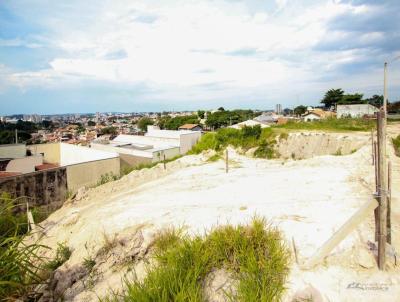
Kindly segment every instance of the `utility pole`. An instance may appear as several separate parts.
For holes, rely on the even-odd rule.
[[[384,92],[383,107],[385,114],[384,120],[385,118],[385,124],[386,124],[387,106],[387,62],[385,62],[384,65]]]
[[[386,135],[387,113],[387,61],[384,64],[384,85],[383,89],[384,95],[383,106],[380,110],[377,117],[378,119],[378,127],[377,131],[378,137],[378,145],[379,177],[378,175],[379,181],[378,193],[379,199],[379,219],[378,242],[378,265],[380,270],[384,270],[385,266],[387,234],[387,229],[388,213],[387,209],[388,201],[388,175],[387,170],[388,170],[386,154]]]
[[[15,144],[18,144],[18,129],[15,129]]]

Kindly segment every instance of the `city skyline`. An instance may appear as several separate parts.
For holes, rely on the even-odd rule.
[[[0,4],[0,115],[21,114],[51,114],[95,112],[141,112],[193,110],[223,106],[228,109],[243,108],[273,109],[277,103],[284,108],[302,104],[317,105],[325,91],[331,88],[341,88],[350,93],[363,92],[366,98],[383,92],[383,63],[399,55],[400,37],[398,33],[400,22],[396,15],[400,8],[400,4],[393,0],[376,3],[372,1],[293,1],[287,0],[265,1],[168,1],[168,5],[162,1],[76,1],[49,3],[39,0],[32,4],[18,1],[5,1]],[[389,64],[389,100],[394,101],[400,99],[400,62]]]

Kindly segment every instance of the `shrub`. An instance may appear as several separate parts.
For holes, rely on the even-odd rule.
[[[267,153],[260,151],[265,149],[266,145],[272,150],[274,145],[276,142],[275,138],[276,134],[271,128],[266,128],[262,129],[258,124],[257,126],[251,127],[246,126],[241,129],[226,128],[220,129],[216,132],[209,133],[205,134],[193,148],[190,153],[198,154],[206,150],[213,150],[220,151],[229,145],[246,150],[255,147],[260,147],[259,157],[264,157],[271,158],[274,156],[274,152],[269,152],[269,156],[262,156]]]
[[[126,282],[126,289],[122,297],[123,301],[204,301],[202,286],[207,275],[215,269],[225,268],[237,282],[237,294],[232,298],[236,301],[279,301],[285,289],[285,284],[288,272],[289,253],[283,242],[280,232],[271,227],[267,227],[265,220],[255,218],[249,226],[226,226],[217,228],[204,237],[196,236],[192,238],[178,231],[170,230],[160,234],[154,244],[154,255],[157,264],[150,266],[146,278],[142,281],[134,280]],[[105,301],[120,301],[119,297],[115,294],[105,299]],[[233,293],[226,293],[226,295],[233,295]]]

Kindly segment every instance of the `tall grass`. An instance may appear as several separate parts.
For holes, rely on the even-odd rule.
[[[214,270],[222,268],[229,272],[232,278],[237,281],[237,293],[226,293],[227,297],[235,301],[279,301],[285,289],[285,284],[288,272],[289,253],[283,242],[280,232],[274,228],[267,226],[265,220],[256,218],[250,225],[226,226],[215,229],[205,236],[190,237],[177,230],[169,230],[160,234],[156,240],[153,248],[156,264],[150,266],[146,278],[142,281],[135,280],[127,281],[125,291],[121,296],[113,294],[103,301],[145,301],[149,302],[168,301],[204,301],[203,287],[205,278]]]
[[[35,243],[31,244],[26,243],[23,235],[25,230],[21,231],[20,217],[13,215],[13,211],[17,206],[13,200],[3,195],[0,198],[0,289],[0,301],[11,300],[18,297],[24,300],[28,297],[32,295],[31,290],[33,285],[40,283],[42,279],[41,273],[43,269],[40,267],[41,259],[38,253],[39,249],[44,247]],[[26,228],[26,223],[23,227]]]
[[[244,127],[241,129],[226,128],[220,129],[215,132],[206,133],[192,149],[189,153],[198,154],[206,150],[213,150],[220,151],[229,145],[246,150],[257,147],[255,154],[256,157],[272,158],[275,157],[274,146],[276,142],[275,138],[277,134],[273,129],[269,128],[260,129],[262,128],[259,126],[252,127]]]
[[[331,117],[333,118],[322,119],[322,120],[306,122],[302,121],[288,121],[288,123],[274,126],[273,128],[287,129],[292,130],[316,130],[339,131],[369,131],[375,128],[376,124],[376,121],[371,119],[353,118],[337,118]]]

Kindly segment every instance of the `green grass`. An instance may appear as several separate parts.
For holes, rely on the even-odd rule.
[[[395,154],[398,156],[400,156],[400,135],[396,136],[398,137],[392,139],[392,142],[395,150]]]
[[[64,244],[62,243],[58,243],[58,245],[55,258],[44,264],[44,268],[49,269],[47,270],[53,271],[55,270],[67,261],[70,257],[72,253],[70,249]]]
[[[195,145],[189,153],[192,154],[198,154],[206,150],[214,150],[219,152],[230,145],[237,148],[240,148],[246,151],[252,148],[257,148],[255,153],[257,157],[270,158],[274,158],[276,155],[273,148],[276,143],[276,137],[279,133],[270,128],[261,129],[260,125],[252,127],[245,127],[241,129],[226,128],[220,129],[215,132],[210,132],[203,135],[199,142]]]
[[[36,285],[43,281],[41,263],[42,258],[39,255],[38,250],[45,247],[35,243],[29,244],[24,241],[24,235],[27,231],[26,220],[26,214],[23,225],[21,225],[22,218],[22,214],[15,215],[14,213],[19,205],[16,201],[12,199],[6,194],[1,194],[0,199],[0,301],[12,300],[20,298],[25,301],[32,296],[32,286]]]
[[[273,128],[277,129],[300,130],[314,130],[337,131],[369,131],[376,127],[376,121],[358,118],[328,118],[322,120],[309,122],[299,121],[289,121],[285,124],[273,126]]]
[[[98,186],[102,185],[109,182],[117,180],[120,178],[119,176],[112,173],[108,173],[101,175],[100,180],[96,183],[95,187]]]
[[[126,281],[125,291],[120,295],[114,293],[102,301],[134,301],[147,302],[188,301],[197,302],[204,301],[203,288],[204,281],[207,275],[214,270],[222,268],[229,272],[237,282],[237,294],[226,293],[227,297],[233,301],[280,301],[285,289],[285,285],[288,273],[289,253],[278,230],[266,224],[265,220],[255,218],[250,225],[228,226],[216,228],[204,236],[189,237],[181,231],[168,230],[160,234],[154,244],[152,251],[157,264],[149,265],[147,275],[143,281],[134,280]]]

